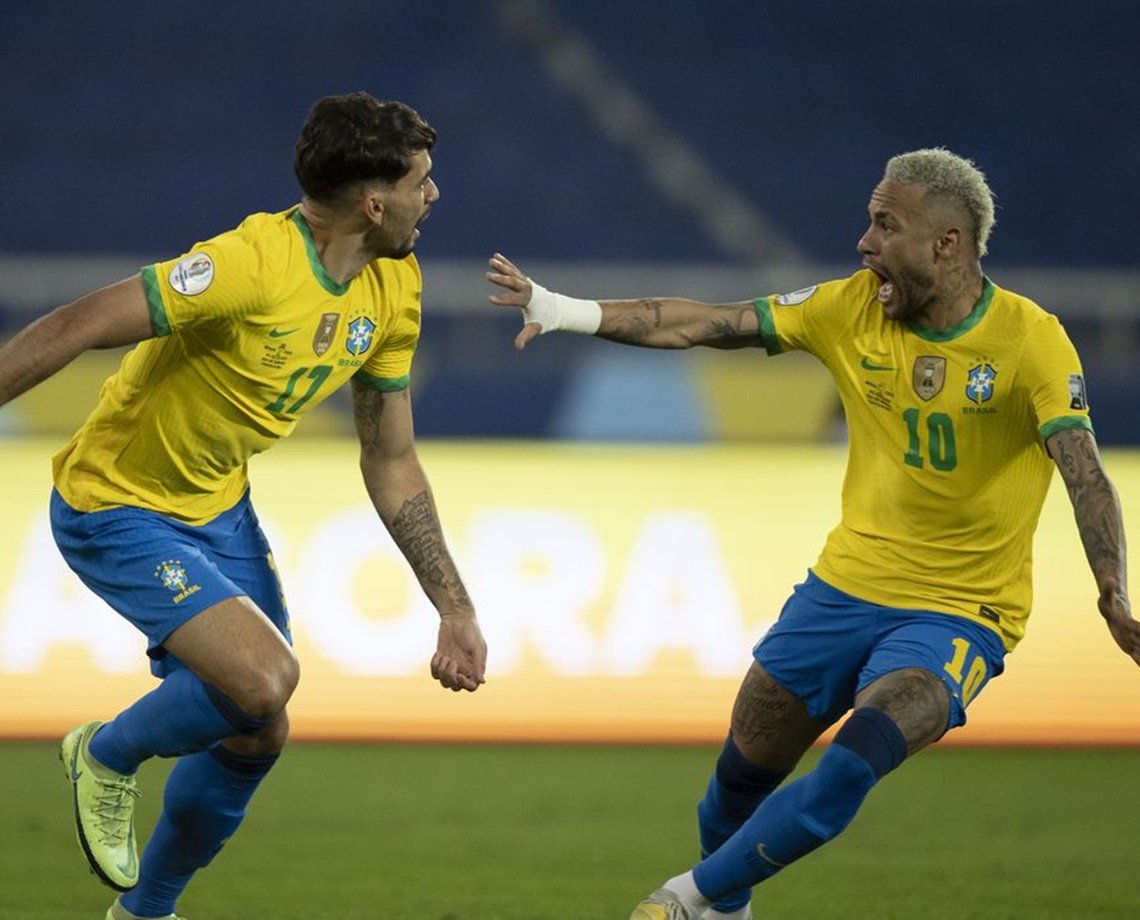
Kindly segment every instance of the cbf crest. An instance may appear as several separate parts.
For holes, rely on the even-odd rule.
[[[347,330],[346,349],[354,356],[359,356],[365,353],[371,346],[374,332],[377,324],[365,316],[358,316],[349,323]]]
[[[912,386],[918,396],[924,401],[928,401],[940,393],[945,383],[947,362],[945,357],[924,355],[916,358],[912,371]]]
[[[989,363],[982,363],[971,368],[968,373],[967,382],[965,391],[968,398],[973,402],[978,405],[989,400],[993,394],[996,371]]]
[[[154,571],[154,575],[161,583],[164,588],[171,592],[173,601],[176,605],[201,589],[200,584],[192,584],[185,568],[179,559],[170,559],[160,562]]]

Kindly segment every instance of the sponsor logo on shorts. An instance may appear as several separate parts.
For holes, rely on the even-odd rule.
[[[174,559],[161,561],[154,571],[155,576],[172,595],[173,603],[177,604],[201,590],[201,584],[193,584],[180,560]]]

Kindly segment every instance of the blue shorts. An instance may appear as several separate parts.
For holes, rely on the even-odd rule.
[[[147,636],[152,673],[162,678],[183,664],[161,646],[176,628],[207,608],[230,597],[248,596],[291,642],[288,614],[268,543],[247,494],[235,505],[203,526],[192,526],[150,510],[126,507],[87,513],[74,511],[53,488],[50,507],[53,535],[66,562],[87,586]]]
[[[809,571],[806,581],[796,586],[775,624],[753,649],[754,658],[779,684],[803,700],[811,716],[832,723],[853,706],[858,691],[889,672],[907,668],[923,668],[940,678],[951,693],[951,711],[947,730],[966,723],[966,707],[988,680],[1003,671],[1005,650],[997,634],[970,619],[946,613],[887,607],[866,602],[833,588]]]

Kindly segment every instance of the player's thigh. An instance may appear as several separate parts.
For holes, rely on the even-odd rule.
[[[282,708],[296,686],[300,674],[297,660],[285,636],[248,596],[240,595],[227,598],[202,611],[182,624],[163,641],[164,648],[205,682],[219,688],[249,714],[276,713]]]
[[[753,662],[743,680],[733,708],[731,728],[734,743],[749,762],[773,771],[791,770],[811,745],[828,726],[830,721],[812,717],[803,701],[772,678],[759,663]]]

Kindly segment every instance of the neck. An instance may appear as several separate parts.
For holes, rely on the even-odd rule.
[[[310,230],[316,252],[324,269],[331,279],[342,285],[357,276],[374,257],[368,250],[365,241],[367,227],[359,226],[354,216],[346,216],[330,206],[304,199],[300,206],[300,212]]]
[[[976,262],[970,265],[957,265],[947,270],[938,296],[923,311],[922,324],[931,330],[944,330],[952,327],[963,321],[973,310],[982,294],[984,282],[980,264]]]

